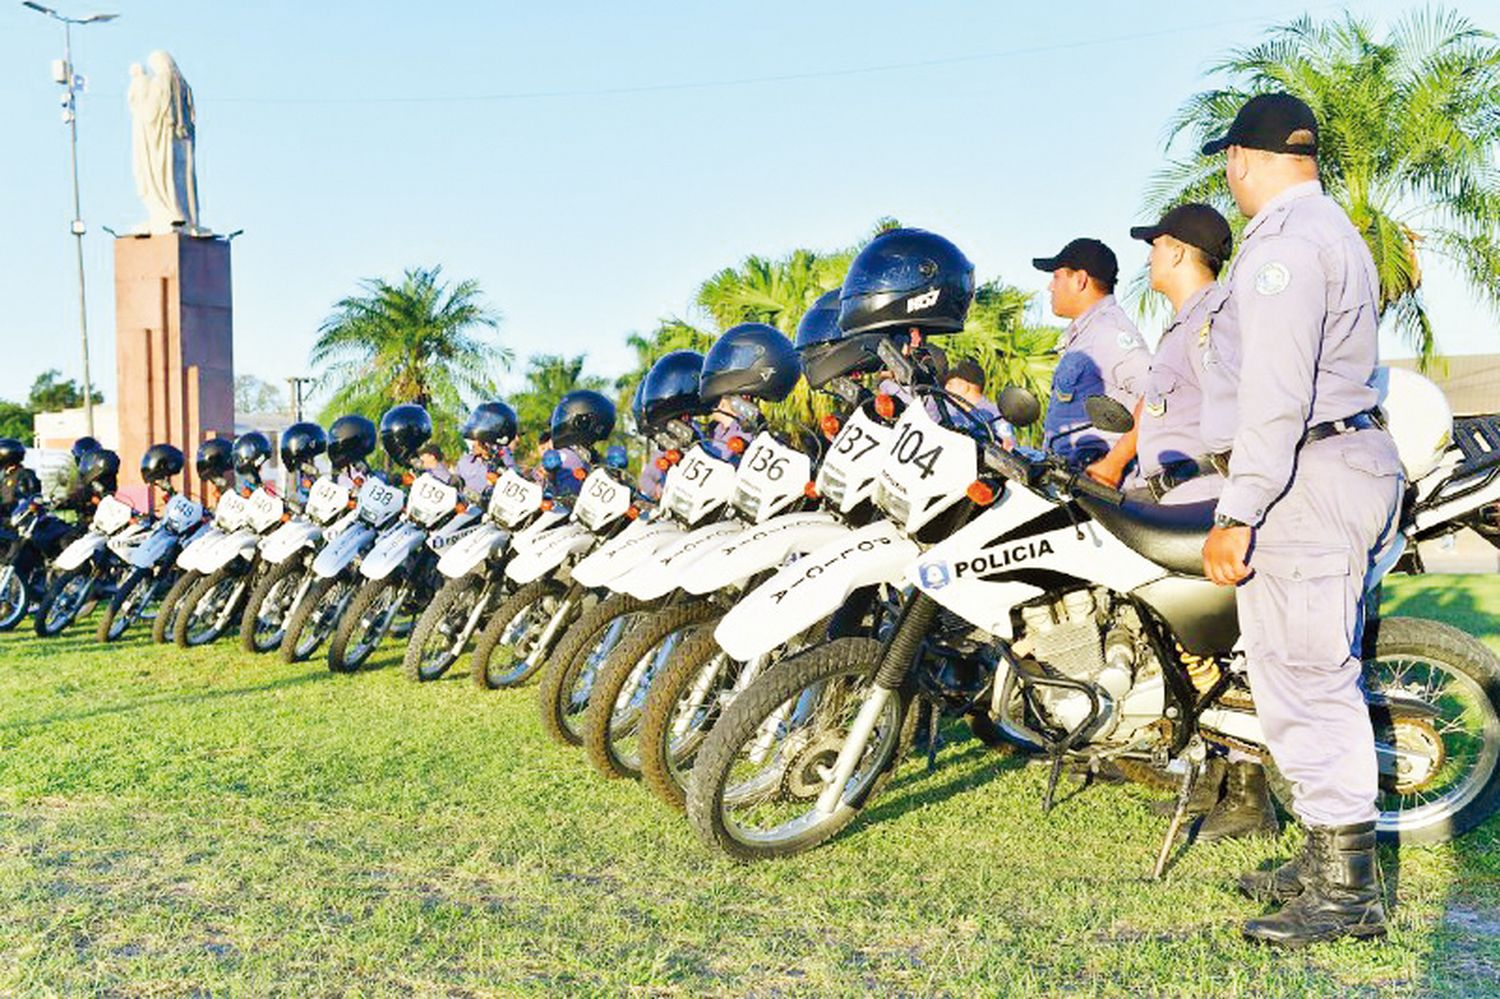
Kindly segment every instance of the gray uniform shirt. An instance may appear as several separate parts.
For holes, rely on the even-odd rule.
[[[1270,201],[1250,222],[1228,279],[1240,326],[1238,417],[1227,481],[1216,510],[1253,526],[1261,523],[1269,506],[1286,490],[1293,473],[1297,449],[1309,426],[1352,416],[1377,404],[1378,394],[1371,384],[1378,358],[1378,277],[1370,252],[1340,206],[1322,193],[1320,184],[1313,180],[1288,189]]]
[[[1229,288],[1213,281],[1189,296],[1162,336],[1152,360],[1144,394],[1137,449],[1140,476],[1148,478],[1174,463],[1196,459],[1214,450],[1226,450],[1229,444],[1213,450],[1205,442],[1205,415],[1214,409],[1214,404],[1205,401],[1205,365],[1211,337],[1224,343],[1238,336],[1232,308],[1228,308]],[[1233,390],[1230,386],[1228,400],[1232,411]],[[1222,408],[1222,398],[1215,400]]]
[[[1069,325],[1065,333],[1062,354],[1053,375],[1049,405],[1044,422],[1046,447],[1065,457],[1082,446],[1104,451],[1119,435],[1091,430],[1073,433],[1067,432],[1089,423],[1084,404],[1089,395],[1107,394],[1131,410],[1144,389],[1152,356],[1136,328],[1112,294],[1095,303]]]

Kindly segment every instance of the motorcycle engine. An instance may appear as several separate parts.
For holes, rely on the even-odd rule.
[[[1049,674],[1088,684],[1099,702],[1098,716],[1090,718],[1094,702],[1082,691],[1023,679],[1031,688],[1031,704],[1043,717],[1038,719],[1060,735],[1084,725],[1081,742],[1120,741],[1129,739],[1136,730],[1160,718],[1165,701],[1160,667],[1145,638],[1134,606],[1114,598],[1108,590],[1083,588],[1049,596],[1018,607],[1021,627],[1011,649],[1016,656],[1034,658]]]

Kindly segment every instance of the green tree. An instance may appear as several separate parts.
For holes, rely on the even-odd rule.
[[[509,396],[508,400],[517,413],[520,426],[521,456],[525,456],[540,434],[548,428],[552,411],[560,398],[565,394],[576,389],[591,389],[603,392],[609,389],[608,378],[583,373],[587,355],[568,357],[547,354],[530,356],[525,374],[525,388]]]
[[[259,413],[280,411],[286,407],[281,390],[276,386],[252,374],[237,375],[234,382],[235,407],[236,413]]]
[[[30,389],[27,405],[33,412],[55,412],[80,407],[84,404],[83,392],[74,379],[63,379],[59,370],[49,369],[36,377]],[[103,395],[96,390],[91,393],[94,405],[103,403]]]
[[[499,314],[483,304],[480,286],[472,279],[451,285],[441,280],[441,267],[407,270],[398,285],[378,278],[361,281],[362,293],[339,300],[321,327],[309,360],[319,370],[318,388],[330,394],[320,418],[325,422],[347,413],[359,413],[375,419],[395,403],[414,402],[427,407],[439,429],[437,440],[447,448],[457,447],[456,423],[471,404],[495,394],[494,373],[508,369],[514,354],[497,341]]]
[[[34,411],[25,405],[5,400],[0,400],[0,437],[9,437],[19,440],[29,446],[34,438],[33,425]]]
[[[1320,123],[1319,163],[1325,189],[1344,208],[1370,248],[1379,272],[1381,312],[1420,354],[1424,369],[1436,359],[1437,344],[1422,298],[1422,257],[1429,252],[1454,263],[1478,298],[1500,307],[1500,174],[1494,159],[1500,128],[1500,49],[1494,37],[1455,12],[1423,9],[1399,20],[1379,39],[1367,22],[1350,14],[1321,23],[1305,17],[1272,29],[1261,43],[1231,52],[1209,71],[1229,76],[1228,86],[1195,93],[1174,114],[1165,133],[1169,153],[1181,138],[1190,141],[1194,154],[1173,163],[1154,178],[1147,191],[1146,212],[1153,217],[1172,204],[1194,200],[1215,203],[1234,219],[1221,156],[1203,157],[1195,151],[1205,140],[1222,134],[1248,96],[1269,91],[1288,91],[1310,104]]]

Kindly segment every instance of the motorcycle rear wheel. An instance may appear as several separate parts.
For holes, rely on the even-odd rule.
[[[111,642],[119,638],[137,620],[141,618],[161,587],[161,582],[150,569],[136,568],[121,582],[114,595],[105,608],[96,631],[96,640],[103,643]]]

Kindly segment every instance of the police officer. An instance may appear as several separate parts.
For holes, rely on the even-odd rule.
[[[1240,887],[1254,897],[1285,902],[1277,913],[1248,921],[1243,930],[1248,938],[1282,946],[1386,932],[1375,854],[1377,770],[1372,730],[1360,683],[1361,628],[1368,574],[1393,538],[1402,471],[1393,441],[1380,424],[1372,380],[1377,360],[1378,280],[1371,253],[1340,207],[1321,191],[1317,163],[1318,124],[1308,105],[1287,94],[1266,94],[1247,101],[1224,136],[1205,145],[1205,156],[1227,149],[1227,184],[1249,223],[1228,279],[1241,328],[1237,430],[1214,525],[1203,549],[1205,574],[1221,585],[1239,584],[1237,600],[1251,686],[1271,754],[1295,789],[1294,811],[1309,833],[1302,856],[1276,870],[1245,875]]]
[[[1152,289],[1165,295],[1174,308],[1175,316],[1158,343],[1135,414],[1135,428],[1117,441],[1107,455],[1087,468],[1091,477],[1108,485],[1119,486],[1132,459],[1138,460],[1137,478],[1156,501],[1181,503],[1216,497],[1222,485],[1223,455],[1210,452],[1202,436],[1204,367],[1211,339],[1224,342],[1238,337],[1232,308],[1228,308],[1228,288],[1215,280],[1233,250],[1230,226],[1220,213],[1206,204],[1183,204],[1168,211],[1156,225],[1131,228],[1131,237],[1150,243],[1149,276]],[[1233,406],[1221,406],[1219,412],[1227,411],[1232,433]]]
[[[1091,429],[1084,403],[1089,396],[1106,394],[1133,410],[1145,385],[1151,356],[1137,330],[1113,295],[1119,269],[1113,250],[1095,238],[1072,239],[1055,257],[1033,259],[1035,268],[1052,273],[1049,290],[1054,315],[1071,320],[1064,334],[1062,353],[1053,375],[1050,400],[1043,426],[1045,447],[1084,466],[1106,453],[1118,436]]]
[[[0,438],[0,518],[8,518],[16,506],[23,500],[38,498],[41,492],[41,485],[37,475],[23,464],[27,449],[21,441],[11,438]]]

